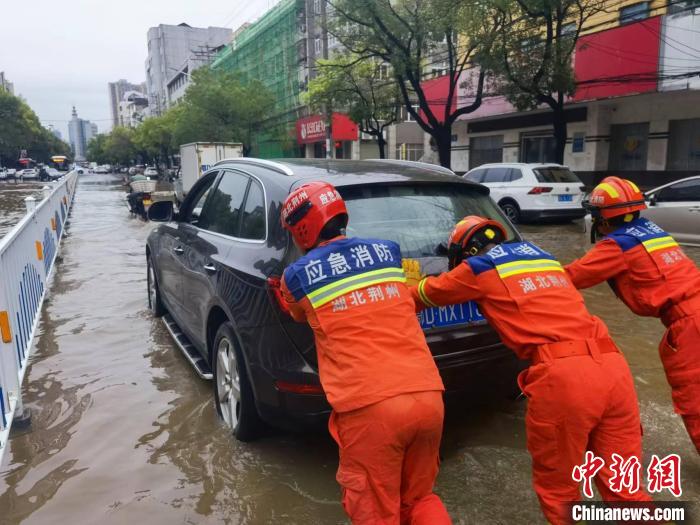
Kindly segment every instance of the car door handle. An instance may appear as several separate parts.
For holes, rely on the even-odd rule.
[[[180,246],[173,248],[173,252],[178,255],[182,255],[184,252],[184,248],[183,248]]]
[[[204,269],[209,273],[215,273],[217,270],[215,266],[213,264],[209,263],[209,264],[204,265]]]

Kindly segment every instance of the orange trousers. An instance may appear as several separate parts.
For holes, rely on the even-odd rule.
[[[683,418],[687,431],[697,450],[700,455],[700,313],[693,316],[681,318],[669,326],[661,342],[659,349],[660,357],[664,367],[668,382],[672,389],[672,395],[675,411]]]
[[[641,429],[638,404],[632,377],[625,359],[621,353],[607,353],[596,356],[579,356],[549,360],[526,369],[519,378],[520,387],[528,398],[526,420],[527,446],[532,458],[533,485],[545,517],[553,525],[572,524],[570,509],[567,503],[581,500],[580,484],[573,480],[572,473],[575,466],[583,464],[585,452],[589,450],[605,460],[605,465],[594,479],[599,492],[605,501],[651,501],[641,484],[640,492],[632,493],[625,488],[620,492],[613,492],[607,484],[612,474],[609,468],[614,452],[626,459],[635,455],[641,462],[642,449]]]
[[[432,492],[439,467],[439,447],[441,438],[444,409],[441,391],[431,391],[398,395],[353,411],[340,413],[333,411],[329,423],[330,433],[339,445],[340,457],[337,479],[342,489],[342,504],[353,524],[428,524],[433,525],[450,524],[451,520],[439,497]]]

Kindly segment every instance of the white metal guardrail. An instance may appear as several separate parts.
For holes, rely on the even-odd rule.
[[[21,387],[41,308],[69,212],[73,202],[78,176],[77,172],[71,172],[50,187],[44,187],[44,199],[38,203],[31,197],[26,199],[28,212],[13,229],[0,240],[0,462],[6,447],[15,409],[21,406]]]

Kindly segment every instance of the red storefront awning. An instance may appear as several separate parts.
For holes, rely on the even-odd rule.
[[[298,120],[296,124],[297,136],[297,140],[299,144],[310,144],[325,141],[326,137],[326,132],[325,117],[322,115],[313,115]],[[332,118],[332,139],[335,141],[354,141],[358,139],[358,126],[346,114],[338,113],[333,113]]]

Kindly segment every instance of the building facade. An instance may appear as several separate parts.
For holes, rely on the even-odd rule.
[[[181,74],[191,57],[196,57],[200,55],[209,55],[214,56],[215,50],[229,43],[232,35],[231,29],[215,27],[197,28],[183,23],[178,25],[167,25],[163,24],[149,29],[147,33],[148,56],[145,63],[146,77],[146,91],[148,98],[150,115],[159,115],[173,105],[168,86],[176,75]],[[189,64],[187,74],[191,73]]]
[[[97,125],[87,120],[79,118],[75,107],[73,105],[71,119],[68,124],[69,138],[75,161],[82,161],[86,160],[87,145],[92,138],[97,135],[98,131]]]
[[[121,79],[117,81],[108,83],[108,89],[112,122],[112,127],[120,126],[119,110],[119,106],[123,99],[125,94],[134,91],[146,93],[146,87],[145,82],[138,84],[131,83],[124,79]]]
[[[614,174],[631,178],[645,186],[652,186],[694,174],[700,167],[700,9],[697,0],[668,4],[664,2],[616,2],[608,14],[607,23],[596,22],[594,31],[584,31],[577,44],[573,59],[577,90],[567,103],[568,138],[564,161],[588,183],[593,184],[605,176]],[[502,97],[488,97],[476,112],[464,116],[453,128],[452,168],[458,172],[464,172],[486,162],[554,162],[554,142],[550,110],[543,108],[520,113]]]
[[[0,71],[0,89],[2,89],[10,93],[10,94],[14,94],[14,86],[12,82],[9,82],[6,77],[4,72]]]
[[[144,93],[137,91],[130,91],[125,93],[118,106],[118,125],[125,127],[137,127],[147,117],[148,103],[148,98]]]

